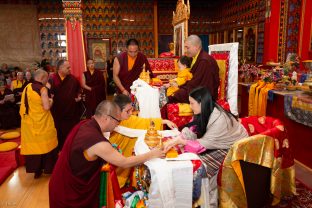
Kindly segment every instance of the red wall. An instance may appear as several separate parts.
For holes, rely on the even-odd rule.
[[[305,5],[302,5],[302,12],[304,12],[303,16],[302,17],[304,21],[302,29],[300,32],[302,33],[302,40],[298,47],[299,47],[299,56],[301,57],[301,61],[302,60],[312,59],[312,56],[311,51],[310,52],[310,58],[309,56],[309,52],[310,48],[311,42],[311,35],[312,13],[312,0],[306,0],[301,2],[304,4],[305,2]],[[300,47],[301,45],[301,49]]]

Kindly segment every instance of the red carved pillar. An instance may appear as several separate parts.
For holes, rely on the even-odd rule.
[[[65,18],[66,23],[65,24],[66,28],[67,46],[67,54],[68,60],[71,65],[71,72],[74,76],[80,80],[83,72],[85,71],[86,67],[85,51],[84,46],[82,30],[82,18],[81,1],[66,0],[62,0],[64,9],[63,11]]]

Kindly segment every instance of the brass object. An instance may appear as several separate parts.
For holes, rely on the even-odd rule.
[[[144,139],[145,143],[150,147],[148,148],[162,147],[162,139],[161,135],[158,134],[156,128],[155,130],[155,125],[153,121],[152,120],[149,128],[150,129],[148,129]]]
[[[139,76],[140,79],[148,83],[149,85],[151,81],[150,78],[150,72],[145,70],[145,63],[143,66],[143,69]]]

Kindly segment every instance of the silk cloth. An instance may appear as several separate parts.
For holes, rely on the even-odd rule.
[[[220,207],[247,207],[247,202],[243,177],[240,165],[240,160],[263,166],[271,169],[271,186],[270,190],[273,196],[272,206],[278,204],[282,196],[296,194],[295,181],[294,159],[291,151],[285,130],[283,129],[283,125],[279,120],[268,117],[250,117],[242,119],[242,123],[245,127],[251,136],[234,143],[227,155],[221,168],[220,179],[218,183],[219,187]],[[257,133],[262,130],[261,128],[267,129],[259,134]]]
[[[192,206],[192,188],[193,170],[193,166],[190,159],[200,159],[194,154],[189,153],[180,155],[178,160],[172,163],[163,159],[156,158],[149,161],[145,162],[149,169],[151,174],[151,180],[152,182],[149,189],[148,202],[148,207],[155,208],[164,208],[183,207],[188,208]],[[135,150],[135,154],[138,155],[143,154],[150,151],[148,147],[144,141],[146,130],[135,130],[120,126],[114,130],[121,134],[128,136],[138,137],[137,141],[134,148]],[[158,131],[163,137],[174,136],[178,135],[180,132],[172,130],[168,130],[166,131]]]
[[[298,96],[294,95],[284,95],[284,110],[285,116],[297,122],[307,126],[312,127],[312,100],[311,96],[307,96],[299,95]]]
[[[149,84],[144,81],[140,79],[136,79],[138,80],[134,81],[131,87],[131,92],[136,98],[139,104],[139,107],[140,111],[138,115],[139,117],[146,118],[161,118],[160,110],[159,105],[159,90],[156,88],[151,87]]]
[[[76,20],[72,22],[70,20],[66,20],[66,31],[67,45],[66,50],[67,48],[68,61],[70,62],[71,68],[71,74],[75,76],[80,82],[82,74],[86,68],[86,64],[85,51],[82,32],[82,25],[80,21]]]

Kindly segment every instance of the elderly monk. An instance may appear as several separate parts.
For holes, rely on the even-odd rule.
[[[150,76],[153,77],[153,75],[148,61],[145,55],[140,52],[139,51],[139,44],[137,40],[135,39],[129,39],[126,44],[127,48],[127,52],[120,53],[115,59],[114,61],[113,70],[113,78],[115,83],[117,87],[118,92],[127,95],[129,95],[130,89],[131,84],[132,86],[133,81],[138,80],[139,76],[143,69],[143,65],[145,65],[145,70],[150,72]]]
[[[56,66],[56,73],[52,75],[49,81],[51,92],[53,96],[54,103],[51,110],[54,120],[57,131],[58,137],[59,146],[59,150],[61,150],[67,136],[71,129],[79,122],[80,118],[80,107],[79,103],[81,99],[81,90],[79,81],[72,75],[70,73],[70,63],[65,60],[59,60]]]
[[[42,69],[38,69],[35,73],[34,81],[26,86],[22,95],[20,111],[21,119],[21,154],[25,155],[26,167],[26,173],[35,173],[35,178],[39,178],[43,169],[45,174],[51,174],[57,159],[57,153],[56,148],[58,144],[56,130],[54,124],[53,118],[50,112],[50,109],[52,105],[52,99],[48,97],[48,91],[45,86],[48,80],[48,73]]]
[[[200,38],[196,35],[190,35],[185,41],[185,52],[187,56],[193,58],[191,66],[191,73],[193,74],[193,78],[180,87],[178,91],[175,92],[173,96],[168,96],[169,103],[188,103],[188,96],[191,90],[199,86],[207,87],[215,101],[218,97],[218,89],[220,80],[219,79],[219,69],[216,60],[212,57],[206,52],[202,49],[202,43]]]
[[[119,107],[113,101],[103,101],[98,105],[94,116],[89,120],[83,121],[74,127],[66,141],[49,183],[49,200],[51,208],[85,207],[94,208],[99,208],[99,197],[100,175],[101,168],[104,162],[125,168],[131,167],[142,163],[153,158],[162,157],[166,154],[161,150],[156,148],[147,153],[137,156],[125,157],[118,152],[103,135],[104,132],[111,132],[118,125],[121,118]]]
[[[98,104],[102,101],[106,99],[105,84],[105,82],[103,74],[101,71],[94,68],[94,61],[90,58],[87,62],[87,71],[84,72],[82,78],[82,87],[84,90],[85,95],[86,111],[86,117],[89,118],[95,113],[95,110]]]

